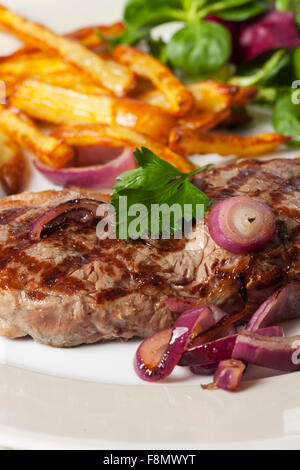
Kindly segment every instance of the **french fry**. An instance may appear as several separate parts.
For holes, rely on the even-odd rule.
[[[125,29],[124,25],[120,22],[117,22],[111,25],[99,25],[91,26],[79,29],[65,35],[67,38],[79,41],[82,45],[90,49],[94,49],[105,43],[105,37],[117,37],[121,35]],[[103,36],[103,41],[101,38],[96,32],[98,30]]]
[[[73,150],[61,140],[50,136],[43,135],[31,120],[19,112],[7,107],[0,107],[0,127],[5,133],[9,135],[22,147],[26,150],[31,152],[44,162],[54,168],[59,168],[64,166],[73,156]]]
[[[0,75],[12,75],[20,77],[33,76],[43,76],[56,73],[57,74],[67,72],[71,70],[75,73],[78,73],[77,69],[70,66],[58,57],[52,56],[48,56],[42,52],[34,52],[36,53],[25,54],[2,58],[0,61]]]
[[[215,127],[229,117],[230,113],[230,108],[217,112],[195,112],[194,114],[190,114],[185,117],[181,118],[179,121],[180,126],[190,128],[188,129],[196,130],[204,132],[210,130]]]
[[[231,107],[240,107],[251,103],[257,94],[257,88],[242,88],[211,80],[207,80],[187,85],[194,98],[194,109],[190,112],[207,112],[212,113],[222,111]],[[166,98],[159,89],[151,89],[141,93],[138,95],[138,99],[152,105],[158,106],[170,112],[171,108],[170,102]]]
[[[58,139],[62,139],[71,146],[90,146],[94,145],[123,146],[133,149],[144,147],[149,149],[159,156],[178,168],[181,172],[188,172],[194,169],[194,165],[185,158],[173,152],[167,147],[158,143],[147,136],[133,131],[123,126],[112,126],[95,124],[61,128],[55,130],[52,135]]]
[[[122,96],[135,86],[134,74],[127,68],[112,61],[106,61],[83,46],[79,43],[63,37],[58,36],[48,29],[38,24],[28,21],[0,5],[0,23],[4,28],[18,36],[21,40],[42,50],[57,55],[65,61],[73,65],[98,84],[102,85],[112,91],[117,95]]]
[[[194,97],[195,101],[195,106],[198,111],[219,112],[226,109],[232,105],[232,100],[235,95],[238,91],[237,87],[212,80],[206,80],[199,82],[193,83],[188,86]]]
[[[0,79],[8,82],[10,90],[12,86],[24,79],[29,78],[37,79],[48,83],[88,94],[112,94],[109,90],[96,84],[82,73],[70,65],[65,63],[59,58],[51,56],[47,57],[44,53],[38,52],[37,53],[27,54],[5,58],[0,61]]]
[[[110,94],[109,90],[105,89],[98,85],[96,85],[85,77],[80,74],[73,74],[69,71],[58,74],[51,74],[44,76],[39,77],[39,80],[49,84],[69,89],[85,94],[97,95]]]
[[[168,112],[172,112],[172,106],[170,102],[163,93],[156,89],[151,89],[149,90],[143,91],[143,92],[137,95],[137,100],[138,99],[148,104],[159,107],[167,111]]]
[[[277,133],[262,134],[257,136],[244,137],[238,136],[214,134],[202,134],[186,128],[174,128],[170,135],[169,145],[172,150],[177,153],[184,156],[189,156],[197,154],[207,154],[216,153],[222,156],[236,155],[245,158],[249,158],[259,156],[270,152],[287,142],[290,139]]]
[[[155,87],[166,97],[170,104],[169,110],[176,116],[183,116],[190,111],[194,103],[192,94],[187,87],[183,85],[165,65],[150,55],[144,52],[129,46],[123,45],[119,45],[114,50],[113,56],[116,61],[131,68],[136,74],[145,78],[152,82]]]
[[[4,191],[7,195],[19,193],[23,188],[26,177],[26,162],[23,154],[17,144],[6,134],[0,131],[0,182]]]
[[[11,75],[0,75],[0,79],[5,85],[5,99],[7,99],[13,92],[16,86],[19,82],[19,78],[17,76]]]
[[[232,97],[231,104],[232,107],[240,107],[248,105],[252,103],[256,96],[258,91],[258,89],[253,87],[238,87],[238,90],[236,94]]]
[[[62,36],[66,38],[78,41],[84,46],[90,49],[97,49],[101,46],[106,46],[105,37],[117,37],[121,35],[125,28],[121,22],[117,22],[110,25],[99,25],[91,26],[75,30]],[[33,53],[39,50],[33,46],[25,45],[20,48],[9,57],[15,57],[20,55]],[[103,36],[103,40],[102,38],[94,32],[98,29]]]
[[[11,104],[15,107],[25,112],[34,118],[51,123],[73,125],[91,123],[98,123],[114,125],[118,124],[132,128],[138,132],[142,132],[150,136],[155,140],[166,143],[171,130],[176,124],[176,119],[159,108],[151,106],[136,100],[128,99],[120,99],[107,95],[98,96],[83,94],[63,88],[50,85],[42,82],[32,80],[28,80],[21,83],[16,88],[10,99]]]

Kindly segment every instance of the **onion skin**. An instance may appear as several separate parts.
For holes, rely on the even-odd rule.
[[[276,219],[271,208],[262,202],[246,196],[236,196],[224,200],[218,203],[211,211],[208,218],[208,226],[210,234],[214,241],[221,247],[233,253],[244,253],[253,251],[263,246],[274,236],[276,229]]]
[[[260,328],[263,328],[272,324],[300,317],[300,282],[292,282],[282,289],[279,290],[266,300],[252,316],[246,328],[249,331],[254,331]]]
[[[207,330],[218,321],[223,312],[218,308],[200,307],[200,308],[187,311],[180,316],[175,323],[173,328],[159,332],[142,342],[137,351],[134,362],[134,367],[136,372],[140,378],[146,381],[155,382],[162,380],[169,376],[179,361],[183,353],[189,345],[193,338],[203,331]]]
[[[267,337],[251,332],[244,330],[238,335],[233,352],[233,358],[263,367],[278,370],[291,372],[300,370],[300,353],[298,353],[300,346],[300,336],[288,337]]]
[[[74,186],[92,189],[106,189],[111,188],[115,185],[117,177],[124,172],[136,168],[136,161],[132,152],[128,149],[123,149],[121,154],[116,158],[104,164],[95,164],[92,166],[71,167],[59,169],[54,169],[42,163],[38,160],[34,160],[34,165],[42,175],[54,184],[64,187],[69,187]],[[92,147],[96,150],[99,149],[99,153],[98,157],[100,161],[105,155],[104,151],[109,155],[110,150],[106,147]],[[90,152],[89,147],[80,149],[80,159],[84,161],[84,151]],[[97,155],[94,159],[96,160]]]

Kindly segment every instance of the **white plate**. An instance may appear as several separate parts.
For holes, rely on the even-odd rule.
[[[54,349],[35,343],[31,339],[11,340],[0,338],[0,371],[2,379],[0,383],[0,445],[27,448],[91,448],[229,448],[300,447],[300,398],[296,391],[299,387],[300,375],[295,374],[256,380],[274,374],[267,370],[251,367],[247,372],[247,380],[243,386],[244,392],[232,395],[224,392],[203,392],[199,386],[200,382],[205,383],[210,378],[199,378],[178,367],[173,377],[163,385],[149,385],[139,380],[132,370],[132,360],[137,343],[112,343],[84,346],[69,350]],[[61,1],[43,0],[43,4],[37,0],[9,0],[2,3],[31,19],[44,23],[61,33],[90,24],[114,22],[120,19],[124,0],[67,0]],[[246,131],[249,133],[270,131],[269,117],[254,109],[256,126]],[[54,187],[37,173],[33,172],[28,190],[37,191]],[[18,43],[12,38],[0,35],[0,54],[11,52]],[[224,158],[209,155],[200,161],[224,162]],[[299,332],[295,322],[288,325],[288,333]],[[295,152],[277,152],[281,156],[293,157]]]

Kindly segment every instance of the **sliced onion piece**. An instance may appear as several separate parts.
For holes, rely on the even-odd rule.
[[[254,331],[272,324],[300,317],[300,282],[292,282],[282,289],[279,290],[266,300],[252,316],[246,328],[249,331]]]
[[[232,356],[235,360],[236,359],[251,363],[259,366],[278,370],[291,372],[300,370],[300,336],[290,337],[267,337],[248,331],[244,330],[238,335]]]
[[[225,199],[216,205],[212,210],[208,219],[208,226],[210,234],[214,241],[222,248],[234,253],[242,253],[252,251],[261,247],[269,241],[275,233],[276,227],[276,218],[271,208],[262,202],[246,196],[238,196]]]
[[[35,221],[32,226],[29,233],[29,239],[33,241],[38,241],[43,237],[67,224],[83,225],[82,226],[91,224],[96,218],[97,207],[104,202],[88,199],[78,199],[74,200],[68,201],[48,210]]]
[[[178,363],[183,353],[189,346],[194,337],[207,330],[218,321],[223,312],[216,307],[201,307],[201,308],[190,310],[182,314],[175,323],[173,328],[159,332],[144,341],[137,350],[134,363],[135,369],[140,378],[147,381],[158,381],[163,379],[170,375],[174,368]]]
[[[65,187],[75,186],[84,188],[97,189],[111,188],[115,185],[117,177],[124,172],[136,168],[136,162],[132,151],[126,148],[113,148],[97,146],[86,147],[78,148],[75,160],[76,166],[59,169],[54,169],[42,163],[38,160],[34,161],[35,166],[48,180],[57,185]]]
[[[223,361],[220,362],[214,375],[214,381],[210,384],[206,385],[202,385],[202,388],[209,390],[218,389],[223,389],[229,391],[235,391],[239,387],[246,365],[242,361],[231,359]]]
[[[179,363],[182,366],[191,366],[206,367],[216,368],[219,362],[224,360],[231,359],[236,340],[238,335],[236,334],[230,336],[224,337],[208,343],[193,347],[185,351]],[[258,334],[266,336],[283,336],[283,329],[279,325],[258,330]]]

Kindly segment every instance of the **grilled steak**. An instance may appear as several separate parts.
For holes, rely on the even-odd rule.
[[[300,277],[299,231],[300,213],[300,162],[296,160],[274,160],[263,163],[252,161],[208,170],[195,180],[195,184],[201,187],[214,202],[229,196],[245,194],[264,201],[272,206],[277,217],[277,233],[263,249],[249,254],[233,254],[218,247],[210,237],[204,221],[204,235],[201,240],[139,241],[98,240],[94,226],[84,228],[68,226],[37,242],[30,241],[28,235],[32,222],[49,208],[78,197],[99,199],[99,194],[83,190],[68,190],[26,194],[5,198],[0,203],[0,334],[12,338],[29,335],[37,341],[54,346],[72,346],[106,339],[146,337],[158,330],[172,325],[177,315],[169,311],[164,302],[166,297],[179,295],[196,296],[202,302],[215,303],[229,312],[245,311],[245,315],[250,313],[278,287]]]

